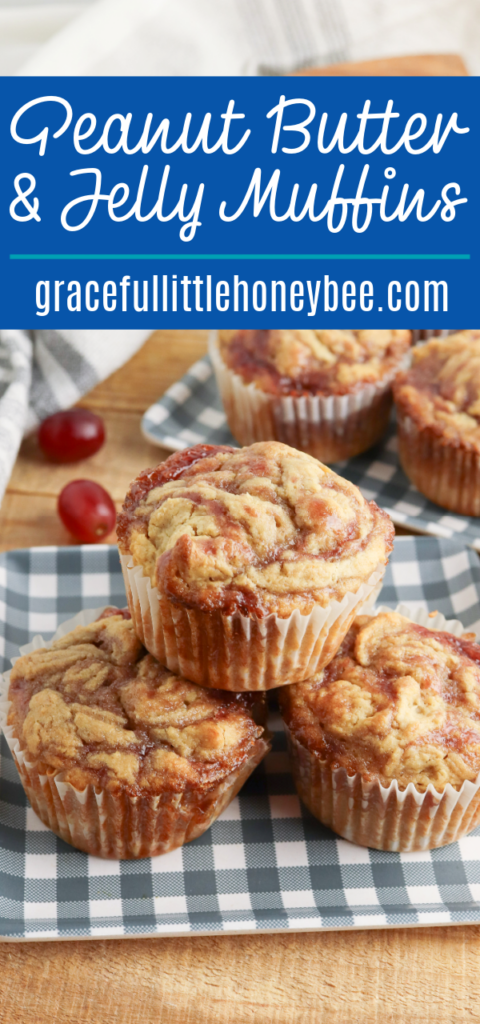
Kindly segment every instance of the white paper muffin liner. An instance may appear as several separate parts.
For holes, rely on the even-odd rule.
[[[238,692],[264,690],[304,680],[329,662],[334,656],[353,620],[367,604],[372,606],[381,588],[385,567],[383,562],[355,592],[347,592],[341,601],[333,601],[325,608],[318,605],[308,614],[304,615],[297,609],[287,619],[271,614],[263,618],[236,613],[228,616],[219,611],[205,612],[176,605],[151,584],[150,578],[144,575],[142,566],[134,566],[130,555],[121,554],[120,558],[127,594],[128,603],[136,634],[150,653],[172,671],[200,685]]]
[[[89,785],[81,791],[62,779],[62,773],[50,768],[44,775],[31,763],[12,727],[7,724],[10,705],[8,694],[10,671],[0,677],[0,724],[31,805],[44,824],[65,841],[86,853],[103,858],[128,859],[148,857],[167,852],[195,838],[208,829],[239,791],[248,777],[267,752],[271,744],[261,736],[252,747],[248,759],[219,783],[213,784],[208,791],[199,792],[192,788],[177,792],[134,797],[123,791],[117,793]],[[35,636],[32,642],[20,649],[21,656],[42,647],[50,647],[53,642],[79,625],[87,625],[99,617],[103,609],[83,611],[60,626],[51,641],[45,642],[41,636]]]
[[[350,777],[344,768],[332,769],[298,740],[284,722],[291,760],[292,770],[299,795],[314,816],[344,838],[356,844],[386,851],[412,852],[433,849],[455,841],[475,828],[480,823],[480,772],[474,782],[466,780],[458,791],[449,783],[439,793],[431,783],[423,793],[411,783],[403,790],[394,779],[387,788],[377,780],[368,782],[358,773]],[[431,618],[426,611],[401,604],[394,610],[418,624],[434,630],[447,631],[459,637],[466,631],[458,620],[446,620],[440,612]],[[391,610],[381,606],[374,614]]]
[[[397,401],[398,446],[400,462],[406,474],[420,492],[433,502],[441,507],[465,516],[480,517],[480,454],[460,444],[450,443],[444,436],[436,434],[428,425],[420,429],[412,417],[405,412],[402,403]]]
[[[263,391],[253,382],[246,384],[243,379],[226,365],[220,353],[217,332],[211,332],[209,340],[209,352],[230,429],[235,438],[243,445],[269,440],[277,440],[312,455],[327,464],[352,457],[366,450],[379,440],[386,430],[392,402],[391,384],[397,373],[409,366],[410,352],[406,353],[395,369],[376,383],[365,383],[357,392],[343,395],[276,396]]]
[[[120,554],[130,612],[136,633],[146,648],[173,672],[194,683],[237,692],[265,690],[306,679],[333,658],[356,615],[367,605],[373,606],[381,588],[385,570],[383,562],[354,593],[347,593],[341,601],[333,601],[324,609],[317,604],[309,614],[303,615],[297,608],[287,619],[271,613],[264,618],[239,612],[227,616],[220,611],[208,612],[176,605],[160,592],[143,573],[142,565],[133,565],[130,555]]]

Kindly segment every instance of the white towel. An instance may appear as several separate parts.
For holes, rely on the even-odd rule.
[[[47,416],[60,409],[67,408],[126,361],[139,348],[151,331],[144,330],[116,331],[66,331],[62,332],[43,330],[39,331],[5,330],[0,332],[0,500],[8,482],[23,435],[33,430]]]
[[[100,75],[281,73],[310,64],[322,65],[345,60],[355,60],[414,53],[455,52],[462,55],[472,75],[480,73],[480,0],[95,0],[58,0],[47,4],[32,0],[0,0],[0,72],[2,68],[2,52],[15,42],[20,55],[20,39],[28,35],[23,62],[19,56],[14,70],[22,74]]]

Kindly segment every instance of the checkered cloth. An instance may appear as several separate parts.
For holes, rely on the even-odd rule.
[[[429,501],[410,482],[399,465],[394,414],[387,434],[380,444],[358,457],[336,464],[333,468],[360,487],[367,500],[374,500],[389,513],[395,524],[407,526],[419,532],[446,538],[460,537],[470,546],[480,551],[480,519],[447,512]],[[170,450],[180,450],[196,443],[225,444],[237,444],[229,430],[209,357],[207,356],[194,364],[181,380],[172,385],[158,401],[148,409],[143,418],[142,427],[145,436],[152,442]]]
[[[430,852],[399,855],[360,848],[338,838],[309,814],[297,797],[289,770],[285,740],[278,714],[272,712],[273,749],[213,827],[199,839],[164,856],[133,862],[105,861],[79,853],[44,827],[29,806],[5,741],[2,737],[0,787],[0,935],[3,939],[239,932],[261,930],[342,928],[480,922],[480,830],[450,846]],[[10,658],[40,630],[48,640],[59,624],[83,608],[126,603],[117,550],[108,546],[60,548],[39,548],[0,555],[0,630],[4,671]],[[447,618],[460,617],[466,627],[479,631],[480,567],[476,554],[448,539],[398,538],[379,601],[392,607],[401,601],[440,610]]]

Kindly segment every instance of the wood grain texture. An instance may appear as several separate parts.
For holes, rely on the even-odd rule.
[[[34,436],[26,439],[21,448],[0,512],[0,551],[37,544],[67,545],[73,541],[56,515],[57,496],[68,481],[84,477],[98,481],[107,489],[118,506],[122,501],[129,483],[141,469],[162,461],[169,453],[164,449],[151,444],[141,433],[140,425],[143,412],[206,351],[207,332],[164,331],[155,333],[132,359],[88,394],[79,404],[95,411],[105,420],[107,439],[102,449],[92,458],[68,465],[54,465],[45,459]],[[113,543],[116,537],[113,533],[109,539]]]
[[[70,480],[87,477],[100,483],[109,491],[118,508],[122,502],[129,483],[142,469],[162,461],[170,452],[151,443],[141,434],[141,419],[144,412],[172,383],[182,376],[190,365],[206,353],[207,332],[159,331],[154,333],[139,352],[124,366],[88,394],[79,404],[95,411],[104,418],[107,440],[101,450],[91,458],[69,465],[56,465],[48,462],[40,450],[35,436],[26,439],[22,445],[0,512],[0,550],[48,544],[63,545],[72,543],[72,539],[58,518],[56,507],[59,493]],[[116,538],[113,533],[108,539],[112,544]],[[399,527],[397,533],[408,532]]]
[[[93,457],[71,464],[53,464],[46,459],[40,450],[35,436],[27,439],[24,443],[9,484],[8,493],[20,495],[33,493],[56,497],[67,482],[74,479],[87,477],[100,483],[108,490],[114,500],[122,501],[129,483],[142,467],[155,464],[165,457],[166,451],[146,441],[141,432],[141,413],[127,411],[123,412],[100,409],[106,430],[107,440],[103,447]],[[91,409],[94,403],[85,402]]]
[[[176,939],[130,940],[0,945],[0,1021],[4,1024],[170,1024],[386,1024],[462,1024],[479,1019],[480,980],[479,975],[480,928],[463,928],[315,934],[287,934]]]
[[[463,61],[457,54],[430,55],[415,55],[400,57],[393,57],[359,62],[338,64],[331,66],[316,68],[310,68],[295,72],[295,75],[346,76],[464,76],[468,74],[467,70]]]
[[[181,377],[189,366],[206,353],[208,331],[186,331],[166,330],[154,332],[138,353],[123,366],[88,394],[79,404],[100,411],[133,412],[141,414],[173,383]]]

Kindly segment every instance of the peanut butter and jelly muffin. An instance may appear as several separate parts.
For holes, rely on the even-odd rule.
[[[480,516],[480,330],[470,330],[453,334],[446,338],[434,339],[413,350],[413,361],[411,369],[399,375],[394,387],[395,402],[397,407],[399,450],[400,459],[405,472],[421,493],[440,506],[463,515]]]
[[[265,709],[263,695],[231,695],[205,689],[170,673],[145,651],[134,633],[132,620],[116,610],[89,625],[79,626],[58,640],[17,660],[10,676],[8,717],[5,732],[28,797],[40,819],[65,841],[92,855],[125,859],[151,856],[166,852],[202,834],[228,804],[270,747],[259,722]]]
[[[171,669],[198,683],[236,691],[266,689],[306,678],[333,657],[355,614],[379,587],[394,535],[391,520],[373,502],[367,503],[358,488],[311,457],[277,442],[263,442],[240,450],[223,446],[200,445],[173,455],[155,469],[143,472],[131,486],[118,521],[118,537],[129,605],[136,631],[148,650]]]
[[[458,333],[458,330],[451,330],[447,329],[433,330],[424,329],[420,330],[412,330],[412,341],[415,345],[418,341],[427,340],[432,337],[446,337],[451,334]]]
[[[331,664],[310,680],[281,690],[279,698],[289,740],[294,776],[299,794],[314,815],[352,842],[387,850],[416,850],[445,845],[474,828],[480,820],[480,645],[472,641],[473,633],[458,637],[444,631],[428,629],[394,612],[357,617]]]
[[[391,385],[396,374],[408,358],[412,332],[404,330],[259,330],[222,331],[210,340],[210,353],[230,428],[235,438],[243,444],[273,439],[286,443],[329,463],[348,458],[366,450],[380,439],[386,428],[392,401]]]

